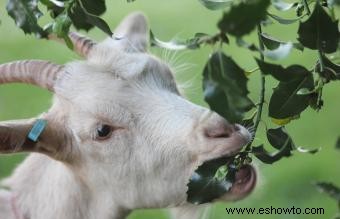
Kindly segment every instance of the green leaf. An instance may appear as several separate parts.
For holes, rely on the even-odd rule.
[[[284,155],[285,156],[291,156],[291,151],[295,148],[294,144],[292,140],[286,131],[283,127],[278,127],[280,128],[272,129],[268,129],[267,132],[267,138],[270,144],[275,148],[279,150],[283,148],[284,147],[288,148],[287,149]]]
[[[283,66],[266,63],[260,60],[256,60],[263,74],[270,74],[276,79],[280,81],[279,85],[275,88],[270,100],[269,105],[269,116],[276,119],[285,119],[297,116],[308,107],[309,103],[310,97],[305,95],[298,95],[297,92],[303,88],[306,88],[313,91],[314,87],[313,76],[308,70],[301,66],[297,65],[293,65],[286,68],[281,67]]]
[[[219,10],[225,8],[229,6],[233,3],[234,0],[199,0],[199,2],[207,8],[211,10]]]
[[[323,192],[327,194],[334,199],[339,202],[340,202],[340,188],[331,183],[325,182],[317,182],[316,185],[319,189],[322,193]]]
[[[250,99],[247,96],[249,92],[247,88],[247,78],[245,75],[245,71],[238,66],[232,59],[221,52],[215,52],[210,58],[204,69],[203,76],[203,85],[205,100],[209,104],[210,108],[218,113],[232,123],[241,122],[245,112],[249,111],[254,105]]]
[[[338,21],[332,21],[332,19],[326,12],[320,4],[318,0],[313,12],[309,18],[304,22],[299,24],[298,35],[299,35],[298,39],[304,46],[314,50],[320,50],[326,53],[332,53],[336,51],[338,47],[339,39]]]
[[[21,28],[24,32],[24,33],[29,34],[33,33],[37,35],[39,37],[46,37],[46,33],[43,30],[39,25],[38,23],[38,19],[43,15],[42,13],[38,8],[37,3],[38,5],[38,0],[9,0],[6,6],[6,9],[9,15],[14,19],[17,26]]]
[[[63,36],[68,34],[70,27],[72,23],[71,19],[66,15],[68,14],[60,14],[55,20],[55,21],[52,28],[53,33],[56,33],[58,37],[63,37]]]
[[[221,31],[232,35],[238,37],[240,37],[251,32],[260,22],[266,18],[266,10],[270,4],[270,0],[252,0],[248,1],[243,1],[239,4],[235,6],[232,6],[229,12],[225,12],[221,20],[219,21],[218,26]]]
[[[298,4],[298,2],[292,3],[287,3],[281,0],[272,0],[272,5],[278,10],[283,11],[287,11],[297,6]]]
[[[280,82],[278,86],[275,88],[270,100],[269,107],[269,116],[273,118],[279,119],[283,119],[291,117],[297,116],[307,108],[309,104],[309,96],[298,95],[296,92],[302,88],[306,88],[313,89],[314,85],[312,76],[311,74],[300,80],[293,81],[288,83],[286,82]]]
[[[224,169],[223,170],[223,166],[226,166],[231,160],[227,158],[221,158],[209,161],[208,161],[198,167],[198,168],[192,176],[188,184],[187,201],[194,204],[200,204],[210,202],[220,197],[229,191],[234,181],[235,172]]]
[[[52,32],[56,34],[59,38],[63,38],[66,44],[69,49],[73,50],[73,45],[72,41],[69,37],[68,35],[72,22],[68,15],[65,13],[59,15],[58,16],[53,23],[52,28]]]
[[[300,20],[301,20],[301,19],[303,16],[296,18],[292,19],[288,19],[280,17],[276,15],[268,13],[268,16],[275,20],[279,23],[285,25],[293,24],[294,23]]]

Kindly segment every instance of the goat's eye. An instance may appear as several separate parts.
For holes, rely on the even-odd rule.
[[[98,126],[96,132],[97,132],[96,135],[96,139],[99,140],[104,140],[110,137],[112,133],[113,129],[113,127],[109,125],[103,124],[102,124]]]

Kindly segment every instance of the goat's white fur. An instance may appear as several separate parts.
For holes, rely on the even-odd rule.
[[[237,152],[244,145],[249,134],[244,128],[229,138],[207,138],[204,134],[205,129],[214,127],[227,122],[215,113],[192,103],[180,96],[170,69],[166,63],[146,53],[147,37],[147,27],[145,17],[138,12],[126,18],[117,29],[114,37],[94,46],[88,55],[86,61],[73,62],[65,65],[63,76],[59,78],[55,85],[54,103],[49,111],[40,117],[48,120],[50,129],[45,130],[47,137],[43,138],[40,147],[48,151],[47,156],[39,153],[33,153],[17,168],[12,176],[2,182],[10,191],[0,191],[0,218],[16,219],[13,202],[22,219],[114,219],[125,218],[133,209],[174,207],[185,204],[188,180],[197,166],[206,160]],[[97,124],[107,124],[120,128],[114,131],[110,139],[102,141],[95,140]],[[16,121],[16,124],[26,123],[33,124],[28,121]],[[63,143],[55,144],[54,137]],[[179,219],[181,214],[176,214]]]

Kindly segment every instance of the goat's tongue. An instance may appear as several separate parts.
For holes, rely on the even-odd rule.
[[[251,165],[243,165],[235,174],[235,179],[233,184],[229,192],[230,193],[234,194],[238,199],[242,198],[250,193],[253,189],[256,183],[256,173],[254,169]]]
[[[242,184],[246,182],[250,179],[251,175],[251,167],[249,165],[245,165],[243,166],[237,171],[235,175],[234,184]]]

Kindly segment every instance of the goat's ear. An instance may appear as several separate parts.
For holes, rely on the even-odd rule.
[[[5,154],[21,152],[37,152],[45,154],[59,160],[63,160],[66,159],[67,154],[65,146],[70,146],[70,141],[65,132],[62,128],[61,130],[59,125],[55,124],[54,121],[47,121],[46,125],[41,131],[41,132],[36,140],[29,139],[29,135],[32,131],[33,126],[35,125],[38,120],[36,119],[31,119],[27,120],[23,120],[7,121],[0,123],[0,152]]]
[[[133,52],[146,52],[148,44],[148,34],[149,30],[146,17],[142,13],[138,12],[134,12],[124,18],[122,22],[118,26],[115,30],[113,36],[114,40],[118,42],[126,51]]]

